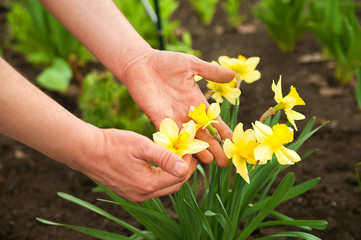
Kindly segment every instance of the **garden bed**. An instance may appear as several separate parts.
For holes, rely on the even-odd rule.
[[[294,218],[301,219],[326,219],[330,226],[324,231],[313,231],[315,235],[327,240],[338,239],[347,240],[358,239],[361,235],[360,217],[361,213],[361,191],[357,184],[355,173],[355,164],[361,161],[361,114],[354,95],[354,81],[341,88],[334,84],[332,63],[323,61],[305,64],[298,62],[302,55],[320,52],[321,48],[316,39],[309,35],[304,35],[297,44],[294,52],[290,54],[282,53],[267,33],[265,26],[249,14],[248,19],[241,27],[235,28],[226,26],[224,13],[219,9],[211,26],[204,26],[191,8],[188,2],[183,1],[176,17],[182,20],[182,27],[192,32],[194,48],[202,52],[202,59],[209,61],[215,60],[221,55],[235,57],[239,54],[249,57],[258,56],[262,59],[258,68],[262,75],[262,79],[248,86],[245,82],[241,86],[242,91],[239,120],[249,127],[266,109],[274,104],[271,83],[282,75],[284,93],[293,84],[307,105],[296,108],[308,118],[315,116],[317,125],[331,121],[306,142],[301,149],[301,155],[318,148],[318,152],[288,169],[296,174],[296,183],[316,177],[321,177],[320,183],[309,192],[282,204],[277,210]],[[35,221],[35,217],[40,217],[54,221],[99,228],[120,233],[129,234],[126,230],[85,209],[76,206],[57,197],[56,192],[65,192],[101,206],[130,223],[137,224],[129,215],[119,208],[95,200],[102,195],[90,192],[94,185],[86,176],[52,160],[29,148],[4,136],[0,136],[0,239],[8,240],[13,239],[92,239],[86,236],[64,228],[48,226]],[[5,59],[32,81],[39,70],[26,63],[22,55],[9,49],[4,49]],[[74,114],[79,115],[76,96],[61,95],[53,93],[47,93]],[[3,31],[5,11],[1,9],[0,14],[1,33]],[[262,229],[259,234],[279,231],[283,229]],[[305,123],[297,122],[300,129]],[[247,2],[246,9],[252,4]]]

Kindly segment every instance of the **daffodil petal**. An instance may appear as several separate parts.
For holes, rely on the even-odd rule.
[[[273,152],[271,147],[265,144],[261,144],[257,146],[254,151],[254,155],[256,160],[259,160],[263,162],[269,160],[271,160],[273,155]]]
[[[165,118],[161,123],[160,128],[159,127],[160,132],[167,136],[168,136],[168,138],[172,140],[177,138],[178,137],[179,129],[177,125],[173,120],[169,118]]]
[[[255,134],[253,129],[247,129],[244,133],[244,140],[247,144],[250,141],[256,141],[256,139]]]
[[[212,103],[209,107],[207,111],[208,118],[212,119],[216,119],[219,116],[220,112],[220,106],[218,102],[214,103]]]
[[[193,139],[187,146],[187,150],[189,154],[194,154],[206,149],[207,147],[208,149],[209,145],[208,143],[197,139]]]
[[[157,132],[153,134],[153,139],[156,144],[166,149],[167,149],[171,146],[171,142],[169,138],[164,134],[160,132]]]
[[[295,104],[296,105],[305,105],[305,103],[299,95],[294,86],[291,86],[290,89],[290,93],[287,95],[290,96],[294,97],[296,101]]]
[[[297,162],[301,160],[300,156],[294,151],[283,146],[278,150],[274,152],[278,161],[281,165],[293,165],[295,161],[296,162]]]
[[[265,141],[268,137],[272,135],[273,132],[271,127],[268,126],[258,121],[256,121],[255,124],[252,124],[254,129],[255,135],[258,142],[261,143],[265,142]]]
[[[281,84],[281,75],[279,79],[279,80],[277,84],[277,86],[273,80],[272,86],[272,90],[275,94],[274,98],[277,103],[279,103],[283,98]]]
[[[246,72],[248,73],[243,74],[242,79],[247,83],[252,83],[260,79],[261,77],[261,73],[257,70],[253,70],[255,71]]]
[[[234,130],[232,138],[232,141],[235,143],[239,143],[241,141],[242,137],[243,133],[244,135],[243,127],[243,123],[239,122],[241,123],[238,123]]]
[[[232,160],[232,161],[236,168],[236,172],[240,174],[243,179],[249,184],[250,183],[248,171],[246,161],[238,156],[239,155],[235,155]]]
[[[195,139],[194,138],[196,133],[196,129],[195,122],[192,120],[190,120],[190,121],[184,124],[183,123],[183,128],[180,133],[180,135],[184,132],[190,133],[189,134],[189,140]]]
[[[223,66],[228,66],[229,64],[230,58],[227,56],[220,56],[218,59],[219,64]]]
[[[249,58],[245,61],[245,65],[247,65],[247,70],[249,71],[253,71],[257,66],[260,60],[260,58],[258,57],[251,57]]]
[[[194,75],[193,77],[196,82],[197,82],[203,79],[204,78],[198,75]]]
[[[221,94],[217,92],[213,94],[212,97],[214,100],[220,103],[224,103],[222,102],[224,101]]]
[[[227,139],[224,141],[223,148],[226,155],[229,159],[233,157],[235,154],[236,150],[235,146],[232,142],[231,140]]]
[[[241,93],[240,89],[236,88],[232,88],[226,87],[225,86],[226,90],[224,97],[233,105],[237,104],[236,103],[236,99],[238,99],[241,94]]]

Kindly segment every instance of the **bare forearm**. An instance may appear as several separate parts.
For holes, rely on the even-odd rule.
[[[121,73],[121,69],[138,56],[151,49],[151,48],[134,29],[111,0],[39,0],[71,33],[89,49],[104,66],[115,74],[120,78]]]
[[[2,87],[0,89],[0,134],[4,134],[33,148],[56,160],[64,163],[77,169],[76,162],[86,150],[86,144],[91,143],[98,129],[80,120],[73,115],[30,83],[0,57],[0,82]]]

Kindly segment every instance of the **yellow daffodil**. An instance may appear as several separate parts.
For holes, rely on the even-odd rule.
[[[259,57],[252,57],[248,58],[248,59],[241,55],[239,55],[238,58],[230,58],[226,56],[220,56],[218,60],[219,64],[232,70],[236,73],[236,76],[247,83],[251,83],[260,79],[261,75],[259,71],[255,69],[259,63],[260,59]]]
[[[255,124],[252,124],[254,129],[256,138],[258,143],[261,143],[256,147],[254,153],[256,161],[257,160],[263,161],[272,160],[273,153],[275,154],[278,161],[281,165],[291,165],[301,160],[300,156],[294,151],[285,147],[283,145],[293,141],[293,130],[284,124],[275,124],[272,128],[256,120]]]
[[[198,75],[194,75],[193,77],[196,82],[197,82],[203,79],[204,78]]]
[[[210,81],[208,81],[207,86],[211,91],[211,97],[216,101],[220,103],[223,103],[223,97],[227,99],[231,104],[235,105],[237,100],[241,94],[241,93],[240,89],[236,88],[236,84],[234,80],[231,81],[231,82],[223,84]]]
[[[153,138],[155,143],[162,147],[167,149],[175,153],[181,157],[187,154],[192,154],[197,153],[209,147],[208,143],[194,138],[196,133],[196,127],[194,121],[192,120],[184,124],[183,123],[183,128],[179,133],[179,129],[177,125],[173,120],[169,118],[165,118],[161,123],[159,131],[153,134]]]
[[[205,104],[201,104],[197,107],[191,106],[190,109],[188,116],[194,120],[198,125],[204,129],[208,127],[211,123],[218,123],[217,119],[216,121],[215,119],[219,116],[220,112],[220,107],[218,101],[217,103],[213,103],[211,104],[206,113],[206,108]]]
[[[277,103],[279,103],[273,108],[277,111],[284,109],[286,115],[288,120],[294,127],[297,131],[297,127],[295,123],[295,120],[301,120],[305,118],[305,116],[304,115],[293,110],[292,109],[294,106],[299,105],[305,105],[305,103],[299,95],[296,90],[295,87],[291,86],[289,94],[287,96],[283,97],[282,93],[281,82],[281,75],[277,84],[277,86],[273,80],[272,89],[275,94],[274,98]]]
[[[256,141],[255,132],[251,129],[243,130],[243,124],[239,123],[235,129],[232,138],[232,142],[230,139],[226,139],[223,146],[225,154],[228,158],[232,158],[232,162],[235,166],[237,171],[247,183],[250,183],[247,166],[247,163],[253,164],[257,163],[254,154],[254,149],[259,145]],[[265,161],[261,162],[265,164]]]

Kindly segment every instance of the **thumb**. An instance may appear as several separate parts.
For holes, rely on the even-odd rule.
[[[204,61],[196,57],[194,59],[193,70],[197,73],[195,74],[199,75],[208,80],[221,83],[227,83],[231,81],[235,76],[235,73],[231,70],[222,66]]]
[[[187,171],[189,166],[186,161],[171,151],[163,148],[153,143],[154,146],[146,151],[146,156],[145,156],[148,161],[153,163],[166,172],[176,177],[182,178],[182,177],[186,176]]]

